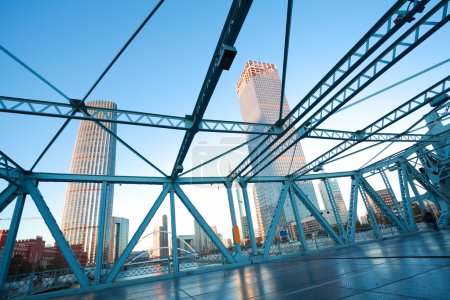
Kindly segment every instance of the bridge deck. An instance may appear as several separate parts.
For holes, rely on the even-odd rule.
[[[291,299],[335,299],[339,298],[360,299],[400,299],[405,298],[450,299],[450,230],[440,232],[432,232],[396,239],[391,239],[287,259],[251,265],[234,269],[198,274],[167,280],[116,287],[69,296],[63,299],[188,299],[243,299],[248,298]]]

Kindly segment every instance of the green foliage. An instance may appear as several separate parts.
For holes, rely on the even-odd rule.
[[[32,264],[31,264],[21,255],[14,255],[12,259],[11,260],[9,271],[9,275],[14,275],[30,273],[32,272],[33,268]]]
[[[68,265],[61,253],[57,253],[51,261],[49,261],[49,263],[46,269],[49,270],[55,269],[59,269],[68,268]]]

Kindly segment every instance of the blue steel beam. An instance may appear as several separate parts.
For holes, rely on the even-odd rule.
[[[382,159],[368,166],[361,168],[359,171],[363,173],[367,173],[370,172],[374,174],[381,168],[385,168],[383,169],[394,167],[399,164],[405,161],[404,159],[409,156],[419,149],[429,145],[430,143],[422,142],[412,145],[412,146],[398,152]],[[446,146],[450,145],[448,142]],[[408,159],[405,160],[410,160],[408,157]]]
[[[307,136],[308,132],[315,128],[319,125],[376,79],[389,69],[450,20],[450,13],[447,9],[448,4],[448,0],[442,0],[435,6],[422,18],[417,22],[378,56],[318,110],[314,113],[288,137],[262,158],[256,164],[254,161],[246,159],[245,162],[246,166],[252,165],[252,169],[243,176],[254,176],[264,169],[299,141]],[[262,164],[263,166],[256,170],[256,167]]]
[[[436,97],[444,94],[450,91],[450,76],[448,76],[435,84],[386,114],[382,117],[360,130],[356,140],[350,140],[342,142],[311,162],[292,173],[293,177],[307,173],[317,167],[322,165],[328,161],[367,139],[374,134],[384,129],[418,110],[431,102]]]
[[[394,192],[393,191],[393,190],[385,172],[383,169],[379,169],[379,172],[381,176],[389,195],[394,205],[396,211],[396,215],[399,217],[403,216],[402,215],[402,211]]]
[[[237,242],[234,232],[234,228],[237,227],[237,223],[235,209],[231,187],[232,189],[232,183],[228,182],[225,185],[227,193],[227,197],[229,206],[230,214],[232,225],[232,234],[235,250],[235,255],[240,255],[242,252],[240,243]]]
[[[19,226],[22,214],[26,196],[24,193],[20,193],[17,199],[7,238],[6,243],[2,252],[2,260],[0,263],[0,295],[4,295],[4,289],[13,252]]]
[[[318,222],[321,226],[337,244],[343,244],[344,242],[342,238],[338,236],[338,235],[334,230],[331,225],[327,222],[320,212],[315,206],[308,198],[298,186],[295,182],[292,182],[293,191],[294,193],[297,197],[314,217]]]
[[[252,3],[252,0],[234,0],[231,7],[220,36],[201,89],[192,114],[192,129],[186,132],[176,159],[171,175],[172,181],[176,178],[187,154],[194,137],[198,130],[199,125],[202,119],[223,70],[219,67],[219,61],[221,49],[225,46],[233,46],[237,38]]]
[[[170,190],[170,206],[171,228],[172,248],[173,268],[173,272],[175,273],[179,272],[178,251],[177,232],[176,219],[175,202],[174,191],[173,186]]]
[[[264,141],[255,148],[230,174],[234,178],[240,176],[254,161],[254,155],[260,156],[260,153],[264,153],[288,133],[291,128],[297,123],[346,78],[362,63],[388,39],[399,29],[405,24],[404,20],[395,25],[394,21],[400,8],[406,4],[407,0],[402,0],[395,3],[375,24],[342,58],[316,85],[292,110],[282,121],[280,125],[286,125],[283,134],[277,137],[266,137]],[[420,8],[429,1],[422,1],[409,12],[405,18],[405,20],[412,17]],[[263,147],[262,151],[259,147]]]
[[[428,114],[436,112],[438,114],[438,118],[439,120],[443,119],[450,114],[450,112],[446,108],[449,104],[447,103],[446,105],[437,107],[435,108],[430,112]],[[384,142],[380,142],[375,144],[368,146],[363,149],[357,150],[328,161],[328,163],[331,163],[342,159],[348,157],[352,155],[366,150],[370,148],[375,147],[379,145]],[[420,124],[424,119],[426,115],[422,118],[421,118],[413,124],[400,135],[401,136],[410,132],[414,132],[422,129],[430,125],[432,125],[428,122],[427,121],[427,125],[416,128],[416,126]],[[433,138],[430,138],[430,142],[436,140],[442,140],[442,137],[439,137],[436,133],[435,135],[434,133]],[[425,135],[424,137],[428,142],[428,137],[425,136],[431,136],[429,135]],[[364,168],[365,168],[365,166],[364,166],[359,169]],[[367,161],[366,165],[369,163]],[[427,155],[431,155],[430,153]]]
[[[403,218],[410,231],[418,230],[414,219],[414,215],[412,209],[412,204],[410,195],[409,190],[409,184],[407,179],[405,175],[407,171],[406,167],[403,163],[397,170],[398,173],[400,189],[402,201],[402,206]]]
[[[162,177],[131,176],[105,175],[70,174],[66,173],[42,173],[38,172],[28,173],[22,173],[18,171],[0,168],[0,176],[8,176],[12,180],[24,179],[41,181],[42,182],[84,182],[101,183],[104,181],[115,184],[135,184],[158,185],[167,184],[171,182],[170,178]],[[230,178],[224,177],[196,177],[184,178],[176,178],[175,183],[182,185],[199,184],[224,184],[227,182],[231,182]],[[354,171],[349,171],[345,172],[319,173],[307,174],[299,178],[299,180],[310,180],[328,178],[335,178],[348,177],[357,173]],[[259,176],[261,177],[256,177],[246,183],[282,182],[290,179],[285,176]]]
[[[449,199],[437,188],[426,178],[424,174],[422,174],[415,169],[409,162],[405,162],[406,170],[406,175],[408,179],[410,174],[412,180],[416,180],[421,184],[423,188],[433,195],[437,200],[439,199],[444,201],[450,204],[450,199]]]
[[[424,138],[431,141],[437,141],[437,139],[432,135],[415,134],[401,133],[374,133],[368,136],[365,136],[365,142],[378,142],[380,141],[385,142],[389,141],[402,142],[416,142],[420,141]],[[308,133],[307,138],[315,138],[324,139],[357,141],[361,141],[360,131],[353,132],[351,131],[347,131],[324,129],[314,129]]]
[[[271,246],[277,229],[279,225],[279,221],[284,208],[284,206],[287,194],[291,184],[289,181],[284,183],[284,185],[279,197],[274,211],[272,214],[272,218],[263,244],[260,251],[262,252],[264,257],[266,257],[269,255],[269,251]]]
[[[198,211],[185,194],[177,184],[173,184],[176,193],[181,201],[194,218],[199,225],[210,239],[217,248],[228,263],[231,264],[236,262],[234,258],[230,254],[222,243]]]
[[[363,200],[369,219],[371,227],[373,231],[376,238],[381,238],[382,236],[376,219],[375,214],[372,207],[369,202],[367,198],[367,196],[363,189],[361,188],[361,184],[359,187],[359,191]]]
[[[125,124],[169,129],[188,130],[192,128],[192,122],[186,118],[168,115],[155,114],[132,111],[85,106],[81,110],[79,107],[69,104],[44,101],[0,96],[0,112],[13,113],[84,120]],[[263,135],[276,135],[281,133],[275,126],[268,124],[232,121],[203,119],[199,126],[199,131],[208,132],[239,133],[256,134],[260,135],[251,139],[252,140]],[[356,132],[338,130],[322,129],[315,129],[308,133],[309,138],[329,139],[340,140],[358,140]],[[429,135],[415,134],[385,133],[378,133],[368,137],[367,141],[388,141],[393,140],[401,142],[412,142],[419,141],[423,138],[428,138],[432,140],[433,136]],[[249,143],[249,140],[243,144]]]
[[[0,194],[0,213],[16,198],[19,191],[18,187],[12,184],[9,184]]]
[[[250,204],[249,202],[247,188],[247,183],[242,181],[238,181],[242,191],[243,197],[244,206],[246,214],[247,224],[249,231],[250,240],[252,252],[252,255],[256,255],[258,251],[257,249],[256,242],[251,214]]]
[[[324,179],[323,181],[326,188],[326,190],[332,209],[338,228],[339,232],[341,236],[345,236],[344,234],[344,230],[339,210],[336,203],[332,189],[330,183],[328,179]]]
[[[283,106],[285,95],[285,82],[286,80],[287,66],[289,49],[290,33],[292,14],[293,0],[288,0],[287,11],[286,23],[285,38],[284,49],[283,66],[281,84],[281,90],[280,103],[279,116],[278,121],[282,120],[283,116]]]
[[[172,187],[167,183],[158,197],[145,217],[141,223],[130,241],[114,265],[111,271],[107,276],[106,283],[110,283],[113,282],[129,255],[132,251],[136,245],[153,217],[156,213],[162,203],[167,195],[169,191]]]
[[[94,121],[133,125],[160,128],[184,130],[188,130],[192,128],[192,123],[189,119],[175,116],[147,113],[117,109],[112,109],[87,106],[80,107],[69,104],[44,101],[0,96],[0,112],[10,113],[27,114],[39,116],[54,117]],[[252,141],[262,135],[276,135],[282,133],[274,126],[269,124],[219,120],[205,120],[201,121],[198,131],[207,132],[239,133],[254,134],[260,135],[251,139]],[[400,142],[414,142],[419,141],[423,138],[427,138],[434,141],[432,135],[389,133],[375,133],[366,139],[369,141],[389,141],[394,140]],[[357,132],[325,129],[314,129],[308,133],[308,138],[312,138],[342,140],[358,140]],[[243,144],[249,143],[249,140]]]
[[[105,227],[107,207],[107,194],[108,184],[103,180],[101,188],[101,195],[99,211],[99,215],[97,239],[96,259],[94,279],[94,284],[99,284],[100,282],[103,263],[104,242],[105,234]]]
[[[352,155],[366,150],[370,148],[375,147],[383,143],[385,141],[381,141],[381,142],[376,143],[367,147],[349,153],[338,157],[327,162],[330,163],[343,159]],[[399,135],[399,137],[406,135],[410,132],[413,132],[417,130],[416,127],[419,124],[424,120],[424,117],[423,117],[414,123]],[[433,138],[427,136],[426,139],[430,138],[430,140],[438,139],[438,138],[433,136]],[[436,108],[432,110],[432,112],[436,110],[437,108]],[[369,162],[365,164],[367,165]]]
[[[360,181],[360,184],[365,191],[370,197],[373,201],[380,209],[382,212],[392,224],[398,228],[400,232],[407,232],[409,228],[405,227],[405,226],[401,220],[399,220],[389,207],[381,198],[378,194],[373,188],[367,181],[367,180],[362,177]]]
[[[356,223],[357,210],[358,198],[358,189],[361,176],[362,175],[358,174],[352,177],[350,194],[350,198],[347,224],[345,241],[348,243],[353,243],[355,239]]]
[[[10,157],[5,154],[4,152],[0,151],[0,167],[11,170],[15,170],[16,169],[22,171],[24,171],[24,169],[10,158]]]
[[[308,251],[308,244],[306,240],[305,234],[303,229],[302,222],[299,212],[298,206],[293,194],[292,187],[290,187],[289,190],[289,196],[296,224],[297,229],[299,236],[299,241],[301,242],[301,246],[303,251]]]
[[[30,181],[24,181],[24,187],[29,194],[32,198],[37,208],[44,220],[48,228],[56,242],[67,263],[73,272],[79,283],[81,287],[86,287],[90,285],[89,279],[87,278],[82,269],[79,262],[75,256],[72,250],[60,229],[58,225],[51,212],[47,206],[40,192],[35,185],[35,183]]]
[[[421,213],[424,214],[427,210],[427,209],[419,192],[416,185],[415,184],[409,173],[410,172],[406,172],[406,177],[414,194],[417,201],[418,202]]]
[[[3,96],[0,96],[0,112],[24,114],[47,117],[84,120],[115,123],[151,127],[181,130],[189,130],[193,128],[193,124],[190,118],[167,115],[148,113],[136,111],[95,107],[79,104],[80,100],[72,100],[77,102],[76,106],[72,104]],[[280,133],[277,128],[270,124],[206,119],[200,121],[198,131],[209,132],[240,133],[254,133],[266,135],[276,134]]]

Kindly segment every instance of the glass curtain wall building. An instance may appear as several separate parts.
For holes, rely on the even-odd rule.
[[[82,244],[88,255],[88,263],[95,263],[97,241],[97,237],[102,184],[96,183],[68,183],[63,207],[62,218],[62,231],[69,244]],[[104,175],[114,175],[115,171],[116,139],[92,121],[81,121],[76,139],[74,151],[70,169],[70,173],[75,174]],[[112,246],[112,212],[114,188],[112,184],[107,188],[104,250],[105,258],[109,261],[113,259]],[[89,106],[113,109],[117,108],[115,103],[108,101],[93,101],[86,104]],[[118,124],[107,122],[102,124],[116,134]],[[101,119],[106,117],[102,112],[96,116]]]
[[[125,218],[117,217],[112,217],[113,219],[112,224],[113,222],[113,261],[116,261],[122,253],[128,243],[129,227],[129,220]]]
[[[339,185],[336,179],[329,179],[329,181],[332,193],[342,222],[344,225],[348,219],[348,211],[345,204]],[[319,191],[322,197],[326,213],[332,214],[333,212],[331,203],[326,188],[324,181],[320,181],[318,185]],[[334,224],[336,224],[335,218],[333,217]]]
[[[279,114],[281,93],[281,83],[276,66],[271,63],[258,62],[249,60],[246,64],[242,73],[237,83],[237,92],[243,121],[260,123],[273,124],[277,122]],[[281,183],[266,183],[262,184],[255,184],[253,191],[260,236],[264,238],[266,234],[282,188]],[[296,147],[291,148],[258,175],[265,176],[284,176],[306,164],[304,155],[301,144],[299,142]],[[320,207],[311,181],[303,181],[298,183],[302,190],[316,207]],[[288,198],[285,205],[283,214],[280,221],[280,226],[287,230],[289,222],[294,220],[289,198]],[[297,198],[301,218],[309,216],[309,213]],[[285,117],[290,111],[286,96],[283,102],[283,117]],[[252,142],[247,145],[251,153],[256,147],[258,142]],[[254,137],[251,135],[247,135],[248,140]],[[285,139],[280,139],[279,144]]]

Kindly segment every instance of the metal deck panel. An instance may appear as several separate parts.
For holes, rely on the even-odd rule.
[[[145,283],[133,284],[101,290],[87,292],[69,296],[58,295],[50,299],[66,299],[72,300],[85,299],[93,300],[116,299],[298,299],[398,299],[414,297],[424,299],[444,299],[450,295],[450,285],[447,280],[450,276],[450,230],[440,232],[431,232],[394,239],[390,239],[329,250],[325,252],[298,256],[283,260],[260,263],[233,269],[216,271],[200,274],[194,274],[183,277]],[[45,298],[50,298],[48,293]]]

